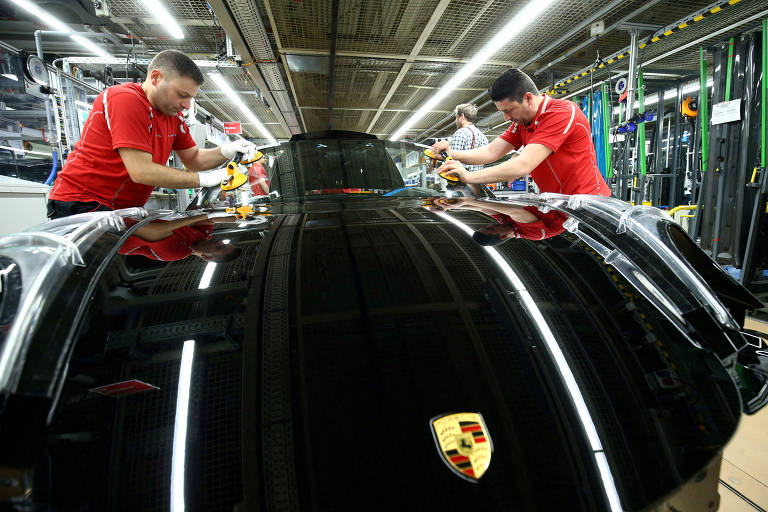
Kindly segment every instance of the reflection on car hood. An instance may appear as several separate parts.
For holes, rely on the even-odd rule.
[[[213,264],[192,256],[181,261],[161,262],[116,255],[99,278],[85,321],[79,326],[66,380],[43,449],[52,469],[40,474],[47,504],[90,510],[166,508],[174,495],[203,510],[260,509],[350,510],[394,508],[504,510],[641,510],[672,492],[715,458],[736,428],[741,409],[739,392],[716,354],[738,340],[738,324],[712,292],[685,263],[675,260],[653,269],[672,245],[649,234],[663,231],[663,219],[604,200],[519,195],[511,203],[560,210],[568,215],[564,233],[537,241],[517,237],[492,248],[477,245],[470,235],[492,219],[479,211],[434,211],[421,199],[334,200],[266,205],[249,218],[213,231],[244,250],[235,262]],[[494,448],[486,472],[478,481],[460,479],[433,436],[430,420],[454,413],[477,413]],[[114,397],[91,390],[125,381],[146,383],[153,389]]]

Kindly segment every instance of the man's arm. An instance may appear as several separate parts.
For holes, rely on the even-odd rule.
[[[137,229],[133,234],[146,241],[153,242],[164,239],[172,235],[174,230],[184,226],[191,226],[206,223],[213,224],[221,222],[234,222],[237,218],[234,216],[210,217],[206,214],[192,216],[173,220],[165,222],[152,222]]]
[[[211,169],[219,166],[229,160],[222,153],[220,147],[205,149],[201,149],[196,146],[193,146],[184,150],[177,150],[176,152],[185,166],[189,169],[198,171]]]
[[[498,165],[471,173],[465,170],[461,165],[454,161],[449,161],[438,168],[438,172],[456,176],[464,183],[490,183],[502,181],[512,181],[525,176],[532,171],[552,153],[551,149],[541,144],[528,144],[518,156]],[[464,163],[475,163],[460,158]],[[496,139],[492,145],[501,139]]]
[[[118,151],[130,177],[135,183],[160,187],[183,189],[181,188],[194,188],[199,186],[198,172],[187,172],[175,169],[162,165],[153,162],[151,153],[131,148],[118,148]]]
[[[528,223],[538,221],[539,217],[522,207],[494,202],[480,201],[473,198],[439,198],[434,200],[434,206],[429,210],[438,212],[450,209],[467,209],[481,212],[487,215],[505,214],[517,223]]]
[[[439,141],[432,146],[434,154],[438,154],[442,151],[447,151],[450,156],[454,159],[469,165],[474,165],[490,163],[498,160],[515,148],[513,145],[499,137],[488,145],[469,150],[450,150],[447,141]]]
[[[180,227],[197,223],[208,218],[205,214],[164,222],[152,222],[137,229],[133,234],[145,241],[153,242],[161,240],[171,236],[172,232]]]

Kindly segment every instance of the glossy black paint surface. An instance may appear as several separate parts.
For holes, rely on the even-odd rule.
[[[196,257],[168,263],[121,255],[113,258],[95,291],[77,339],[57,410],[36,464],[35,502],[64,510],[167,510],[170,502],[171,470],[181,349],[185,340],[195,339],[186,445],[185,493],[187,510],[232,510],[240,503],[247,510],[432,510],[609,510],[612,492],[625,510],[640,510],[674,491],[718,454],[736,428],[742,405],[733,382],[712,353],[695,348],[681,331],[593,250],[569,232],[539,241],[511,239],[491,250],[478,245],[456,220],[474,230],[489,223],[489,218],[475,211],[430,212],[417,199],[367,201],[322,201],[281,205],[260,223],[218,225],[213,238],[228,239],[244,249],[237,261],[217,265],[207,289],[198,288],[208,263]],[[496,447],[488,471],[477,484],[461,480],[446,468],[430,434],[428,419],[449,412],[481,412]],[[160,388],[119,398],[101,396],[88,389],[133,378]],[[594,424],[599,450],[585,432],[585,421]],[[601,471],[596,460],[604,454],[609,471]],[[567,372],[572,373],[576,386],[567,386]],[[559,365],[552,347],[563,353]],[[587,408],[578,412],[579,395]]]

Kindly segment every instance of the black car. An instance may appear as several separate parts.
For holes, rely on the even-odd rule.
[[[197,511],[520,510],[532,511],[715,510],[718,462],[743,413],[752,414],[768,402],[768,358],[761,339],[743,330],[745,312],[763,305],[712,262],[664,212],[603,197],[521,194],[501,200],[485,187],[453,184],[436,175],[421,146],[349,133],[303,135],[262,151],[266,157],[251,168],[251,183],[226,197],[217,189],[203,191],[185,213],[134,209],[69,217],[0,240],[0,509],[23,511]]]

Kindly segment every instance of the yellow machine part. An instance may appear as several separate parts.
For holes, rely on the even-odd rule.
[[[259,151],[256,151],[252,158],[248,160],[241,160],[241,162],[239,163],[246,165],[257,161],[263,158],[264,155]]]
[[[444,179],[450,182],[455,183],[459,183],[460,181],[457,177],[452,175],[450,176],[446,175],[446,173],[439,173],[439,176]]]
[[[683,101],[681,108],[681,113],[688,117],[696,117],[698,113],[697,106],[694,100],[691,96],[687,96]]]
[[[225,191],[229,191],[237,189],[248,181],[248,176],[240,172],[234,162],[230,162],[227,166],[228,176],[221,182],[221,189]]]
[[[424,154],[433,161],[433,165],[437,165],[437,163],[442,162],[442,159],[439,159],[434,156],[430,148],[428,148],[424,150]],[[453,160],[451,156],[446,156],[445,161]]]
[[[242,206],[237,208],[226,208],[226,213],[234,213],[237,218],[243,220],[249,215],[255,212],[251,206]]]

